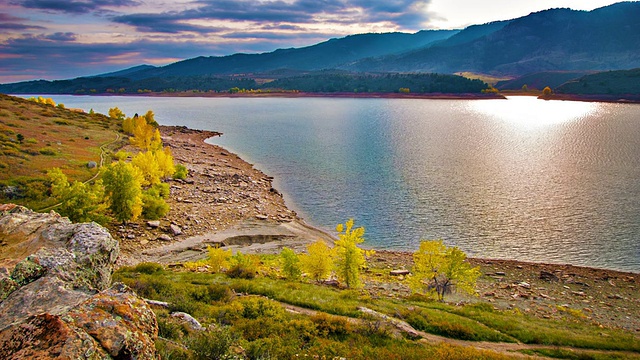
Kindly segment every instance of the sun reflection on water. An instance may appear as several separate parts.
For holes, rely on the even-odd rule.
[[[472,110],[487,116],[504,121],[511,124],[527,128],[537,128],[566,123],[582,118],[596,111],[598,105],[594,103],[571,101],[549,101],[541,100],[531,96],[514,96],[508,97],[506,101],[502,100],[475,101],[470,103]]]

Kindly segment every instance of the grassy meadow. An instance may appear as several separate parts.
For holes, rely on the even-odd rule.
[[[45,185],[46,171],[57,166],[72,180],[86,181],[97,172],[97,168],[88,168],[88,162],[93,161],[99,164],[102,153],[121,146],[120,124],[101,114],[90,114],[77,110],[70,110],[59,104],[55,106],[15,97],[0,95],[0,191],[0,201],[17,203],[36,209],[46,207],[46,194],[47,189]]]

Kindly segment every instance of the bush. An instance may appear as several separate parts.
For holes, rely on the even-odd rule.
[[[144,262],[137,265],[133,268],[133,271],[144,274],[148,274],[150,275],[163,272],[164,270],[163,266],[161,264],[150,262]]]
[[[193,352],[194,358],[198,360],[221,359],[232,359],[234,356],[231,351],[231,347],[236,344],[238,337],[236,334],[232,333],[228,327],[218,327],[209,331],[198,333],[189,338],[187,342],[189,349]]]
[[[151,220],[155,220],[159,219],[163,217],[169,212],[170,208],[169,206],[163,198],[152,195],[145,191],[142,196],[142,200],[143,204],[142,209],[142,215],[147,219]]]
[[[174,171],[173,178],[176,179],[182,179],[182,180],[186,179],[186,178],[188,174],[188,170],[185,166],[181,164],[177,164],[176,166],[175,164],[175,173]]]
[[[56,151],[50,148],[43,148],[39,150],[39,154],[51,156],[56,155]]]
[[[311,317],[311,321],[316,324],[316,328],[319,334],[324,337],[334,337],[340,339],[344,339],[348,336],[351,331],[351,326],[347,320],[339,317],[330,315],[323,313],[319,313]]]
[[[285,247],[280,253],[282,264],[282,271],[284,275],[287,279],[298,279],[301,275],[300,260],[298,256],[292,249]]]
[[[257,262],[254,256],[248,255],[243,255],[239,250],[232,258],[232,267],[227,271],[227,275],[232,278],[252,279],[255,278],[257,270]]]

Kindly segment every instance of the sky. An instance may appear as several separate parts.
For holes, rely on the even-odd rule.
[[[308,46],[333,38],[368,32],[415,32],[425,29],[460,29],[470,25],[525,16],[532,12],[553,8],[566,7],[578,10],[591,10],[617,2],[608,0],[494,0],[488,1],[466,0],[153,0],[0,0],[0,83],[40,79],[66,79],[115,71],[142,64],[161,66],[184,59],[200,56],[222,56],[240,52],[249,53],[269,52],[275,49]]]

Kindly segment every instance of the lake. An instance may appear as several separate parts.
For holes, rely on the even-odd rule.
[[[421,239],[443,239],[449,245],[456,245],[472,256],[570,264],[640,272],[640,105],[538,100],[532,97],[511,97],[506,100],[430,100],[408,99],[288,98],[176,98],[53,96],[54,100],[68,106],[105,113],[116,105],[128,115],[154,110],[158,123],[224,132],[224,136],[208,140],[238,154],[277,180],[275,186],[284,193],[288,205],[313,225],[329,230],[350,218],[366,229],[366,247],[415,251]]]

